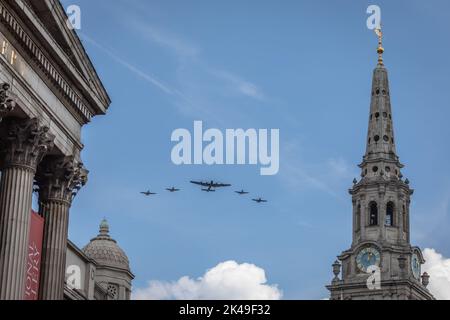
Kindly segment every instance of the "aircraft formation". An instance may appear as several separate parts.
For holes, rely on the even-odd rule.
[[[190,183],[201,187],[201,191],[209,193],[212,192],[216,192],[217,189],[222,188],[231,187],[231,184],[228,184],[220,183],[212,181],[208,182],[198,181],[190,181]],[[149,190],[147,191],[141,192],[141,194],[148,197],[151,196],[157,195],[158,194]],[[171,193],[175,193],[181,191],[181,189],[174,187],[170,187],[172,188],[166,188],[165,190]],[[268,201],[260,197],[261,198],[256,198],[251,200],[259,204],[263,203],[267,203]],[[239,191],[235,191],[235,193],[241,196],[244,196],[249,194],[251,192],[248,192],[243,189]]]

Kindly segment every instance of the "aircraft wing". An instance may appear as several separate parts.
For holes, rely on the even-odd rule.
[[[231,187],[231,184],[227,184],[215,183],[216,184],[212,184],[212,187],[216,188],[223,187]]]
[[[206,187],[208,187],[211,185],[209,184],[204,182],[190,181],[190,183]]]

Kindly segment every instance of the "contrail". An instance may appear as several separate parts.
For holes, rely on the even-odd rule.
[[[138,76],[154,86],[161,90],[165,93],[171,95],[177,94],[177,92],[166,85],[157,79],[153,76],[146,73],[142,71],[137,67],[129,63],[115,54],[115,53],[100,44],[91,38],[84,34],[80,34],[84,37],[82,38],[104,52],[114,60]]]

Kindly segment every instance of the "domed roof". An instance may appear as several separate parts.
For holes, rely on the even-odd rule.
[[[94,260],[101,266],[105,266],[114,267],[130,271],[129,262],[128,258],[123,250],[119,247],[117,243],[109,234],[109,227],[108,223],[105,218],[100,225],[100,230],[98,236],[94,238],[83,248],[83,252],[90,258]]]

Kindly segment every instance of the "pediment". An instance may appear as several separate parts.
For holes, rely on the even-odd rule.
[[[73,81],[79,90],[85,92],[85,98],[91,101],[90,105],[96,105],[94,114],[103,114],[106,110],[110,103],[110,99],[84,47],[75,30],[72,30],[67,23],[68,18],[64,8],[59,0],[6,0],[10,5],[23,14],[22,18],[25,18],[32,22],[30,25],[34,25],[33,35],[38,38],[40,43],[45,50],[50,53],[55,62],[59,64],[64,71]]]

